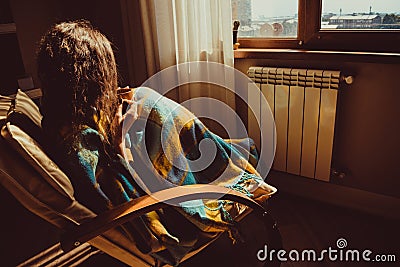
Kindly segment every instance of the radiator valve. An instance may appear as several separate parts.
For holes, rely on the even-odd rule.
[[[343,76],[342,75],[341,80],[347,84],[347,85],[351,85],[354,81],[354,77],[351,75],[347,75],[349,76]]]
[[[343,172],[339,171],[335,169],[332,169],[332,175],[336,177],[341,179],[345,178],[346,174]]]

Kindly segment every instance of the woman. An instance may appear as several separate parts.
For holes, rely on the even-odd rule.
[[[117,92],[118,84],[117,70],[111,44],[104,35],[95,29],[86,21],[62,22],[52,27],[42,38],[38,53],[38,72],[43,92],[41,111],[43,115],[42,126],[48,137],[48,148],[55,160],[70,178],[75,190],[76,199],[97,213],[150,192],[146,187],[146,180],[150,177],[177,185],[210,182],[217,178],[212,176],[216,169],[228,169],[230,174],[235,173],[237,183],[225,184],[256,197],[264,198],[275,192],[274,188],[264,184],[253,168],[241,155],[234,145],[225,141],[213,134],[195,117],[191,118],[189,126],[183,118],[192,114],[174,102],[162,97],[150,89],[146,88],[137,89],[132,100],[126,100],[132,107],[123,115],[123,104],[119,104]],[[208,236],[227,230],[234,232],[233,222],[225,206],[220,203],[211,203],[211,208],[198,201],[197,205],[189,207],[169,208],[149,213],[124,226],[124,232],[134,240],[141,251],[152,255],[162,262],[175,265],[192,249],[200,246],[205,241],[201,237],[203,232],[208,232]],[[151,164],[147,164],[143,157],[144,150],[162,147],[157,143],[134,143],[131,149],[134,155],[134,163],[130,166],[123,157],[125,146],[122,141],[122,124],[134,124],[125,133],[143,126],[135,134],[146,128],[147,140],[160,140],[160,129],[166,125],[173,129],[178,122],[186,130],[182,133],[173,133],[169,143],[172,148],[165,151],[175,151],[178,146],[184,153],[186,159],[195,158],[199,151],[198,143],[203,139],[208,138],[214,142],[217,147],[218,161],[206,170],[196,171],[178,169],[167,160],[174,156],[164,151],[149,155]],[[248,190],[254,183],[260,185],[261,192]],[[228,153],[240,155],[237,161],[232,160]],[[166,119],[169,114],[174,114],[170,122]],[[174,112],[178,106],[181,112]]]
[[[97,142],[102,150],[102,161],[114,161],[117,154],[122,154],[119,150],[121,141],[120,126],[122,115],[119,111],[117,92],[116,91],[118,78],[115,60],[112,49],[111,44],[106,37],[96,30],[86,21],[76,21],[60,23],[51,28],[43,37],[40,44],[37,58],[38,66],[38,75],[41,81],[43,94],[41,102],[41,110],[43,117],[42,126],[49,139],[50,149],[58,160],[68,169],[87,164],[91,166],[82,166],[82,171],[87,172],[86,168],[93,167],[99,163],[91,149],[85,146],[89,143]],[[110,200],[99,190],[88,197],[85,187],[75,186],[77,196],[87,197],[88,206],[98,212],[111,205]],[[89,177],[94,186],[99,187],[95,177]],[[65,155],[71,155],[75,154],[74,161],[69,161]],[[73,181],[78,185],[87,181],[83,179]]]

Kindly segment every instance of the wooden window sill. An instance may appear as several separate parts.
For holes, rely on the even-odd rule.
[[[400,53],[367,52],[356,52],[334,51],[305,50],[295,49],[271,49],[249,48],[240,48],[234,51],[234,59],[277,59],[300,60],[306,59],[309,60],[323,60],[368,62],[379,63],[400,64]]]

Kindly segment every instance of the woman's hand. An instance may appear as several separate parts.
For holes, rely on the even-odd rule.
[[[131,127],[138,117],[137,106],[134,100],[130,99],[126,99],[122,98],[122,100],[118,107],[116,115],[114,119],[114,123],[116,123],[118,131],[117,132],[114,141],[114,145],[118,153],[124,156],[125,154],[125,150],[127,147],[126,141],[126,137]]]

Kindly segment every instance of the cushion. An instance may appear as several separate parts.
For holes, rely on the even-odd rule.
[[[7,154],[3,154],[0,162],[1,174],[1,183],[28,209],[55,224],[62,227],[65,226],[65,218],[60,218],[60,213],[67,214],[69,222],[78,222],[93,216],[95,214],[75,201],[73,194],[75,194],[70,180],[46,154],[38,142],[36,141],[41,131],[40,125],[42,117],[37,106],[23,91],[19,90],[14,99],[10,98],[2,98],[9,101],[2,101],[2,110],[8,110],[6,114],[6,121],[1,130],[1,134],[3,138],[0,143],[2,151],[7,151]],[[35,139],[30,136],[35,136]]]
[[[13,98],[5,96],[1,96],[0,94],[0,121],[1,121],[5,120],[12,104],[13,100]]]
[[[25,115],[26,116],[39,127],[41,126],[42,115],[41,115],[38,107],[37,106],[27,94],[20,90],[19,89],[15,97],[14,111]]]

